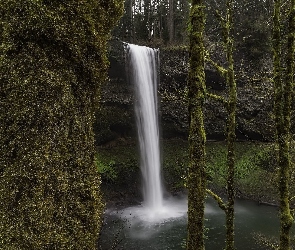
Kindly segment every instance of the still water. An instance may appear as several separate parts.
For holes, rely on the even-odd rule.
[[[186,214],[180,217],[168,218],[161,220],[149,222],[137,219],[130,214],[126,217],[126,210],[111,210],[106,211],[105,220],[100,243],[103,250],[109,250],[116,245],[115,249],[138,250],[136,249],[147,250],[181,250],[185,244],[187,219]],[[279,225],[278,214],[277,208],[269,206],[261,205],[255,202],[243,200],[237,200],[235,208],[236,212],[235,233],[236,248],[239,250],[261,250],[268,249],[257,244],[254,238],[255,234],[260,233],[267,237],[273,237],[277,238]],[[206,250],[220,250],[224,248],[225,230],[225,219],[224,212],[220,210],[212,199],[208,199],[206,203],[206,208],[205,212],[207,233],[206,231]],[[185,203],[187,201],[183,200],[179,202]]]

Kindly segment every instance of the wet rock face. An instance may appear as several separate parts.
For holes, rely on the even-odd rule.
[[[94,126],[94,130],[96,137],[96,145],[103,145],[120,138],[130,137],[134,130],[133,107],[133,88],[128,82],[127,76],[125,72],[125,54],[123,44],[118,41],[111,41],[111,49],[109,52],[109,59],[110,63],[109,68],[109,79],[101,86],[100,97],[100,103],[99,108],[96,113],[96,121]]]
[[[125,64],[125,55],[122,42],[111,42],[110,58],[109,80],[102,87],[101,91],[100,108],[97,112],[97,116],[95,128],[96,136],[96,140],[99,145],[124,137],[136,137],[136,132],[133,101],[134,99],[133,87],[128,80],[128,71]],[[175,49],[162,49],[160,52],[160,68],[159,73],[160,77],[158,90],[159,98],[159,112],[162,137],[167,138],[179,137],[186,138],[188,131],[188,119],[186,93],[187,93],[186,82],[189,56],[185,48],[179,48]],[[237,79],[238,91],[237,118],[237,138],[241,140],[257,140],[268,141],[274,138],[274,128],[272,110],[273,103],[272,92],[272,85],[270,81],[252,80]],[[204,116],[207,139],[216,140],[221,140],[225,139],[227,113],[220,103],[208,99],[205,103]],[[227,90],[223,80],[216,71],[206,68],[206,84],[208,89],[216,94],[226,96]]]

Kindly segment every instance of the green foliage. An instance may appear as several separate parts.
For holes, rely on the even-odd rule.
[[[96,156],[95,160],[95,164],[99,173],[100,173],[102,179],[106,179],[113,182],[114,181],[118,178],[118,175],[114,167],[115,165],[115,161],[111,160],[110,162],[106,164],[103,162],[101,162]]]
[[[237,195],[246,198],[250,198],[272,202],[277,198],[277,184],[276,186],[277,173],[274,162],[275,157],[274,144],[238,142],[235,147],[236,155],[236,170],[235,174],[236,184],[235,188]],[[212,143],[207,145],[207,174],[210,181],[209,186],[220,191],[222,190],[226,183],[226,152],[225,143],[221,142],[219,143]]]
[[[101,215],[103,208],[99,186],[100,180],[94,165],[94,137],[92,129],[100,84],[104,81],[108,64],[106,57],[106,46],[110,30],[115,24],[121,13],[123,0],[106,1],[100,0],[90,1],[26,0],[22,1],[2,0],[0,6],[0,124],[0,219],[0,249],[22,250],[41,249],[95,249],[101,225]]]
[[[244,142],[240,143],[236,143],[235,149],[236,153],[236,166],[235,179],[240,180],[251,177],[255,171],[259,171],[259,169],[266,169],[272,171],[274,170],[272,163],[273,156],[273,145],[269,144],[251,143]],[[208,174],[209,178],[219,183],[219,185],[225,184],[226,180],[226,174],[227,170],[226,163],[226,148],[225,143],[222,142],[218,143],[214,143],[208,144],[207,150],[207,166]]]
[[[139,167],[139,160],[138,153],[136,149],[135,145],[114,145],[111,147],[101,147],[96,154],[95,160],[95,164],[100,174],[101,172],[101,177],[104,183],[110,183],[114,186],[129,183],[130,181],[134,181],[134,176],[138,175]]]
[[[99,172],[100,172],[103,183],[112,183],[114,186],[131,181],[134,176],[139,176],[139,168],[140,164],[138,152],[134,143],[130,145],[115,145],[111,147],[102,147],[97,150],[95,163]],[[182,190],[186,186],[187,178],[186,180],[188,159],[187,142],[182,140],[171,140],[163,142],[162,153],[163,157],[162,162],[164,179],[171,192]]]
[[[236,142],[236,171],[235,175],[236,181],[236,190],[238,197],[254,199],[271,203],[276,203],[278,193],[277,190],[277,179],[278,173],[275,164],[275,149],[274,144],[270,143],[248,142]],[[135,181],[134,178],[140,176],[138,153],[135,145],[122,145],[109,148],[98,148],[97,157],[106,170],[106,174],[102,173],[102,177],[103,183],[110,183],[114,189],[119,190],[121,185]],[[163,174],[166,185],[169,191],[173,193],[181,191],[185,189],[187,185],[188,146],[187,141],[178,139],[172,140],[164,140],[162,146],[162,156]],[[210,188],[218,193],[224,193],[226,180],[226,142],[206,142],[206,177]],[[295,158],[295,147],[292,143],[292,157]],[[291,194],[295,195],[295,187],[291,186]],[[111,178],[115,176],[118,178]],[[293,179],[295,178],[293,173]]]
[[[187,171],[188,159],[187,142],[179,140],[171,140],[164,143],[163,152],[163,170],[164,178],[169,187],[170,187],[171,191],[175,191],[180,190],[187,186]]]

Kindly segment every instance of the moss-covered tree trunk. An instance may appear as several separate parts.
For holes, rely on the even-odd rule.
[[[204,5],[202,0],[193,0],[191,5],[189,29],[190,41],[190,66],[188,82],[189,114],[189,157],[188,180],[188,225],[187,248],[189,250],[202,250],[205,248],[204,243],[204,203],[206,191],[205,162],[205,144],[206,138],[203,119],[203,107],[205,88],[204,59],[204,47],[203,43],[204,21]]]
[[[226,184],[227,196],[227,202],[210,190],[206,190],[217,202],[220,208],[225,211],[226,221],[226,243],[225,250],[234,250],[234,212],[235,194],[234,189],[235,181],[235,160],[236,120],[237,91],[234,69],[233,50],[232,30],[233,24],[233,0],[226,0],[226,12],[223,17],[217,9],[216,13],[221,25],[222,31],[224,48],[227,64],[226,68],[217,64],[217,63],[210,59],[209,54],[206,59],[216,68],[220,75],[225,77],[226,83],[228,90],[228,96],[227,98],[210,93],[207,93],[208,96],[222,103],[226,109],[228,114],[227,121],[227,180]]]
[[[101,225],[101,215],[103,208],[99,186],[100,180],[94,165],[94,137],[92,127],[100,83],[104,81],[106,74],[106,44],[110,30],[122,12],[123,0],[107,1],[98,0],[88,1],[68,1],[2,0],[0,6],[1,21],[0,26],[0,222],[0,248],[13,250],[64,249],[95,249]]]
[[[275,113],[276,131],[277,136],[276,138],[278,149],[277,159],[279,170],[279,183],[280,205],[280,237],[279,250],[287,250],[291,249],[290,244],[290,232],[293,221],[290,209],[290,197],[289,188],[291,167],[290,156],[290,127],[291,107],[292,95],[294,80],[294,59],[295,13],[295,1],[291,0],[289,9],[288,22],[289,26],[288,30],[286,59],[282,52],[283,42],[281,28],[281,0],[275,0],[274,3],[273,28],[273,47],[274,75],[273,77],[275,93],[275,105],[274,109]],[[284,64],[286,66],[286,70],[282,69]]]
[[[224,36],[226,54],[228,65],[226,76],[226,81],[229,88],[229,96],[227,108],[228,108],[227,140],[227,163],[228,167],[227,182],[227,188],[228,202],[226,210],[226,250],[234,250],[234,204],[235,196],[234,189],[235,167],[235,140],[236,136],[235,132],[236,126],[236,114],[237,92],[234,71],[233,48],[233,43],[231,37],[232,21],[233,1],[229,0],[226,4],[227,4],[227,17],[225,29],[225,38]]]

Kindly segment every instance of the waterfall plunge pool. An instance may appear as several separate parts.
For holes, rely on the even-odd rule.
[[[159,132],[157,91],[158,51],[150,48],[130,44],[126,44],[129,71],[131,82],[135,87],[136,98],[135,105],[141,160],[141,169],[143,180],[143,195],[144,201],[141,206],[129,207],[120,210],[110,209],[105,212],[104,224],[100,240],[100,245],[103,250],[118,249],[135,250],[139,249],[144,250],[167,250],[171,249],[180,250],[185,246],[187,216],[187,202],[185,198],[180,200],[170,199],[164,199],[163,188],[160,175],[161,171],[159,143]],[[255,244],[254,234],[261,233],[269,237],[276,236],[278,231],[278,220],[276,208],[265,206],[260,206],[252,202],[239,200],[236,204],[236,219],[235,224],[236,246],[238,250],[263,249]],[[207,233],[206,249],[212,250],[223,249],[225,236],[225,217],[223,212],[212,199],[207,199],[205,213]]]
[[[100,240],[100,244],[103,250],[107,250],[112,249],[113,244],[117,245],[115,249],[138,250],[136,249],[147,250],[181,250],[185,244],[187,220],[186,211],[183,213],[184,205],[186,208],[187,204],[186,198],[178,201],[177,209],[183,212],[182,215],[161,217],[152,219],[144,217],[144,207],[139,206],[120,210],[110,209],[106,211],[104,219],[104,224]],[[256,202],[245,200],[236,200],[235,211],[235,234],[236,248],[239,250],[265,250],[268,248],[259,245],[255,239],[255,235],[260,234],[272,239],[278,239],[279,224],[278,211],[276,207],[261,205]],[[217,205],[213,199],[208,198],[206,204],[205,215],[207,232],[206,233],[206,250],[216,250],[223,249],[225,240],[225,218],[224,213]]]

